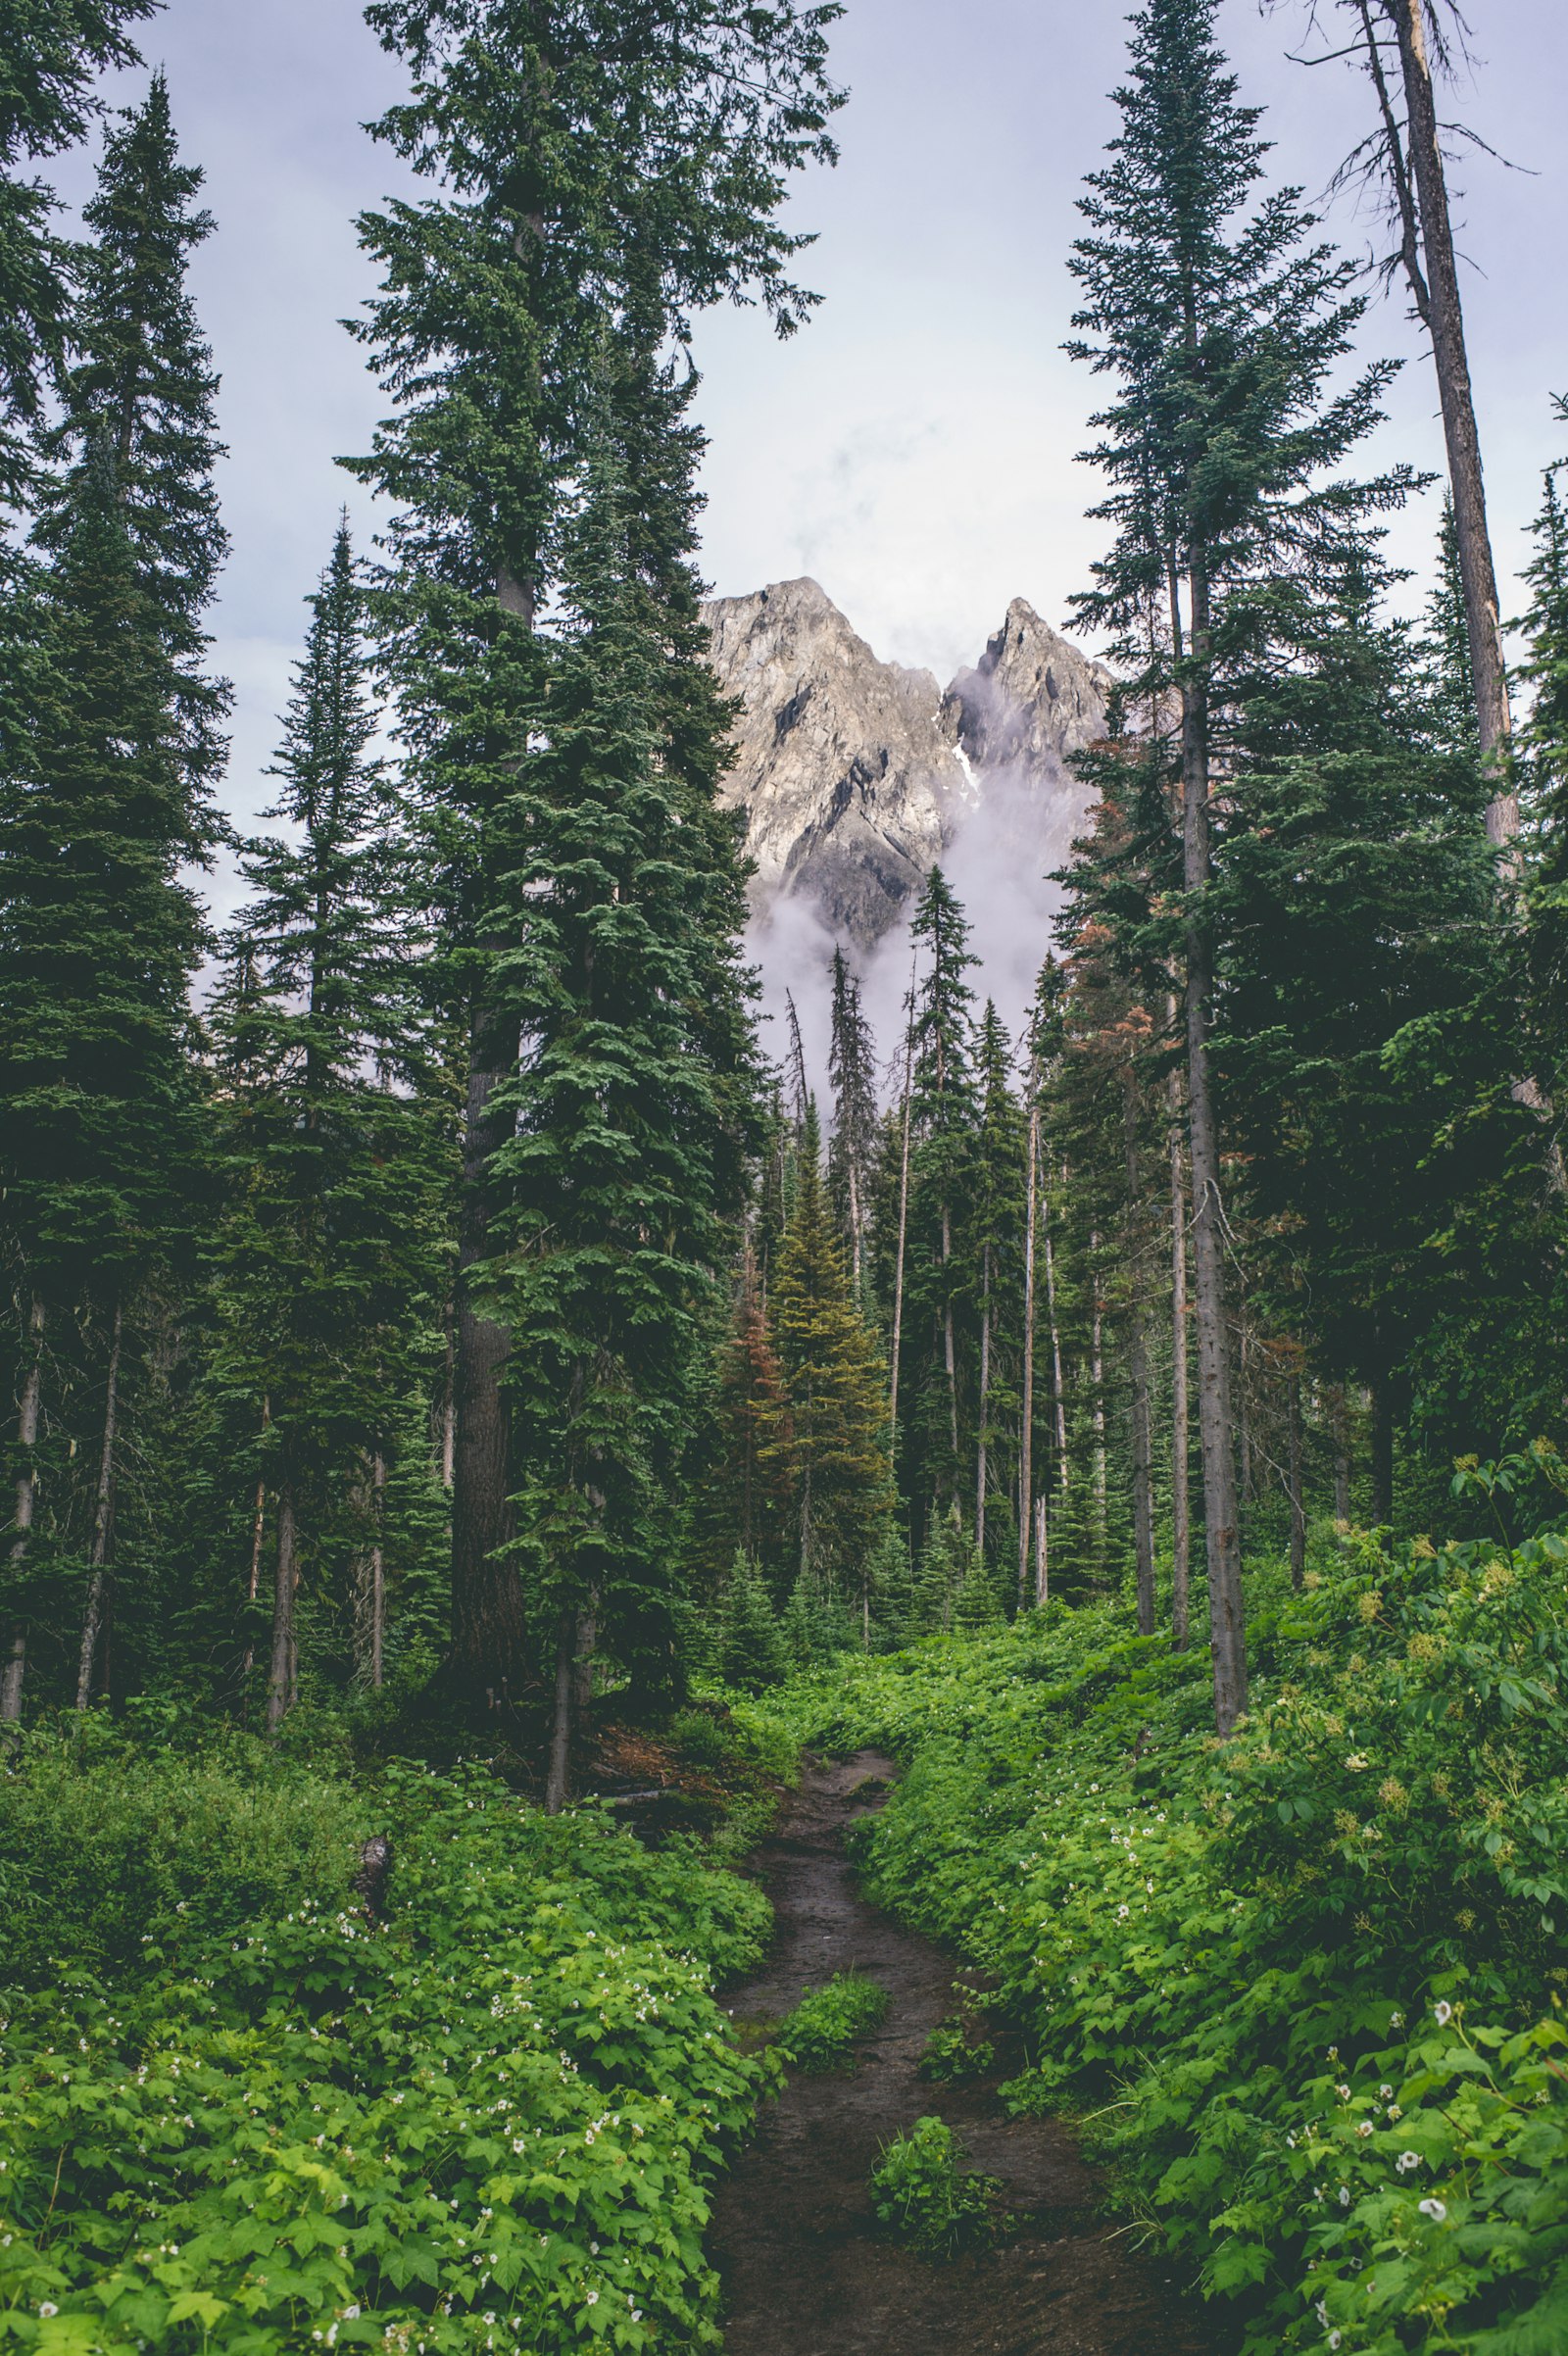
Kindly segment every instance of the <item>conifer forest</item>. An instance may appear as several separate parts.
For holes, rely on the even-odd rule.
[[[346,16],[382,79],[332,97],[392,191],[354,223],[369,297],[345,322],[377,422],[341,456],[263,774],[242,776],[222,639],[228,399],[199,291],[226,233],[160,45],[194,0],[0,1],[0,2356],[635,2355],[1563,2356],[1568,2299],[1568,369],[1498,404],[1474,289],[1504,263],[1463,210],[1491,155],[1487,56],[1532,43],[1531,8],[1441,0],[1126,0],[1104,143],[1018,306],[1045,320],[1080,406],[1086,548],[1064,621],[1099,702],[1054,782],[1071,849],[1024,843],[1043,900],[1025,1007],[997,980],[993,910],[945,853],[913,860],[884,947],[836,924],[772,967],[706,578],[705,322],[750,306],[758,369],[820,329],[815,204],[858,126],[840,56],[859,0],[375,0]],[[1355,147],[1294,187],[1244,65],[1266,45],[1338,74]],[[1561,435],[1517,566],[1487,496],[1524,411]],[[1413,389],[1434,461],[1385,425]]]

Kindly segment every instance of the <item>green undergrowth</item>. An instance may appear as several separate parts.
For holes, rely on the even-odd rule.
[[[1275,1573],[1253,1575],[1252,1713],[1228,1745],[1213,1738],[1205,1655],[1128,1637],[1122,1612],[1051,1608],[1001,1634],[938,1640],[792,1687],[777,1705],[803,1739],[833,1749],[886,1746],[906,1768],[885,1810],[855,1830],[869,1893],[990,1974],[1031,2060],[1005,2091],[1018,2110],[1063,2106],[1087,2116],[1124,2199],[1232,2312],[1249,2356],[1326,2346],[1344,2356],[1561,2356],[1568,2332],[1568,1540],[1550,1532],[1519,1546],[1418,1544],[1392,1558],[1367,1539],[1330,1541],[1298,1595]]]
[[[807,2072],[823,2072],[852,2064],[856,2041],[882,2026],[890,2007],[889,1990],[869,1978],[854,1972],[837,1976],[820,1988],[806,1992],[797,2006],[780,2022],[772,2039],[774,2048],[791,2068]]]
[[[884,2146],[869,2180],[873,2208],[881,2226],[926,2261],[939,2262],[989,2249],[1011,2230],[1012,2221],[999,2209],[1002,2182],[967,2168],[964,2146],[940,2117],[927,2115]]]
[[[536,2356],[584,2347],[667,2352],[716,2345],[714,2280],[702,2255],[710,2182],[779,2074],[776,2061],[737,2050],[712,1986],[757,1964],[770,1929],[766,1900],[684,1839],[651,1851],[592,1805],[548,1821],[484,1771],[389,1767],[368,1785],[324,1785],[266,1761],[158,1757],[72,1757],[40,1741],[15,1752],[0,1784],[8,1980],[0,2078],[0,2345],[50,2356],[124,2351],[237,2356],[372,2345],[400,2356],[492,2349]],[[53,1985],[39,1985],[50,1904],[41,1877],[70,1837],[86,1843],[55,1921],[76,1926],[91,1874],[104,1876],[103,1930]],[[389,1918],[373,1929],[347,1897],[360,1841],[374,1828],[394,1841]],[[210,1842],[193,1865],[186,1836]]]

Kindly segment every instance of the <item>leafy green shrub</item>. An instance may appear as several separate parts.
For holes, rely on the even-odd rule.
[[[63,1966],[111,1973],[160,1961],[164,1949],[230,1936],[255,1921],[306,1904],[330,1909],[349,1901],[361,1842],[372,1828],[357,1792],[240,1738],[194,1755],[170,1747],[139,1748],[91,1718],[73,1736],[39,1732],[14,1742],[0,1771],[0,1988],[47,1985]]]
[[[963,2147],[944,2121],[928,2114],[884,2147],[869,2181],[877,2220],[923,2259],[936,2261],[990,2248],[1012,2223],[995,2207],[1003,2188],[1000,2181],[965,2169]]]
[[[590,2344],[634,2353],[713,2345],[716,2285],[701,2252],[710,2181],[778,2066],[736,2050],[710,1981],[755,1966],[768,1932],[766,1900],[679,1843],[653,1854],[592,1808],[546,1820],[478,1771],[444,1778],[400,1768],[374,1796],[396,1843],[390,1921],[375,1930],[351,1913],[303,1904],[229,1940],[191,1944],[155,1976],[111,1992],[86,1980],[13,2005],[0,2074],[0,2344],[44,2356],[204,2350],[206,2356],[307,2356],[355,2344],[406,2356],[507,2347],[545,2356]]]
[[[780,1684],[786,1672],[785,1650],[777,1619],[765,1584],[744,1552],[738,1549],[725,1583],[718,1611],[718,1651],[721,1674],[726,1683],[748,1693]]]
[[[1353,1538],[1318,1563],[1298,1596],[1279,1573],[1253,1572],[1251,1714],[1228,1744],[1214,1740],[1205,1657],[1134,1637],[1108,1609],[1035,1614],[995,1638],[940,1641],[788,1691],[778,1704],[807,1741],[891,1748],[907,1770],[859,1843],[872,1894],[987,1970],[1037,2059],[1008,2091],[1017,2106],[1090,2111],[1128,2196],[1210,2290],[1240,2300],[1250,2356],[1336,2344],[1345,2356],[1544,2356],[1568,2340],[1568,2083],[1558,2012],[1568,1982],[1568,1539],[1548,1531],[1521,1545],[1412,1546],[1400,1558]]]
[[[938,2024],[928,2035],[918,2067],[919,2076],[936,2083],[960,2083],[983,2076],[995,2065],[995,2047],[990,2041],[973,2039],[967,2016],[958,2013]]]
[[[795,2069],[813,2072],[829,2070],[847,2063],[856,2040],[877,2029],[887,2017],[891,1998],[886,1988],[869,1978],[854,1973],[836,1976],[820,1988],[808,1991],[779,2025],[773,2040],[775,2048]]]
[[[669,1723],[668,1736],[682,1761],[697,1768],[719,1768],[730,1754],[730,1742],[725,1726],[712,1712],[699,1708],[686,1708],[676,1713]]]

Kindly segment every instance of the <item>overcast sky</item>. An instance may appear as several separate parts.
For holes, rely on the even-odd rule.
[[[881,654],[950,673],[975,656],[1016,594],[1058,622],[1101,539],[1082,515],[1091,479],[1076,463],[1095,383],[1060,353],[1073,299],[1065,265],[1078,188],[1108,134],[1124,41],[1123,9],[1104,0],[851,0],[834,51],[853,99],[839,119],[842,165],[802,184],[794,218],[820,233],[806,274],[827,299],[810,327],[781,347],[756,312],[710,317],[698,336],[710,450],[705,570],[723,594],[812,572]],[[222,371],[223,503],[234,547],[217,618],[219,656],[239,691],[230,806],[244,815],[268,798],[261,779],[310,587],[343,499],[370,525],[363,497],[332,465],[335,454],[364,448],[379,400],[340,320],[368,290],[352,220],[394,184],[395,165],[360,127],[402,88],[350,0],[173,0],[143,36],[148,59],[165,63],[186,156],[204,166],[219,230],[196,265],[195,291]],[[1560,116],[1568,74],[1568,11],[1559,0],[1471,0],[1478,71],[1451,105],[1522,170],[1478,158],[1464,168],[1463,226],[1472,355],[1501,572],[1516,573],[1542,466],[1568,444],[1547,398],[1568,385],[1562,271],[1568,168]],[[1255,0],[1228,0],[1221,23],[1248,96],[1266,106],[1280,172],[1317,193],[1365,125],[1365,86],[1342,66],[1297,67],[1306,0],[1260,16]],[[1388,453],[1442,466],[1434,382],[1401,302],[1380,301],[1368,320],[1368,346],[1408,356],[1385,437]],[[1424,564],[1437,517],[1430,507],[1398,526],[1404,561]],[[1351,250],[1364,250],[1371,225],[1341,209],[1332,224]],[[69,164],[61,185],[79,195],[86,167]]]

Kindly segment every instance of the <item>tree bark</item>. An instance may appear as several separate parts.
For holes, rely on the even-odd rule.
[[[1036,1323],[1036,1238],[1040,1148],[1039,1086],[1038,1069],[1031,1069],[1026,1202],[1024,1318],[1019,1471],[1019,1542],[1018,1590],[1020,1609],[1027,1602],[1031,1527],[1034,1515],[1033,1449]]]
[[[1224,1216],[1217,1130],[1212,1100],[1208,1042],[1211,959],[1204,918],[1196,913],[1186,926],[1188,1104],[1194,1212],[1195,1320],[1198,1334],[1200,1428],[1203,1472],[1213,1690],[1217,1731],[1227,1737],[1247,1707],[1248,1684],[1224,1254]],[[1184,881],[1189,896],[1201,895],[1210,879],[1208,703],[1202,681],[1189,678],[1182,686],[1182,748]],[[1193,654],[1200,665],[1208,656],[1207,582],[1196,562],[1191,576]]]
[[[987,1419],[989,1400],[991,1347],[991,1247],[987,1243],[983,1252],[983,1264],[977,1454],[976,1548],[983,1563],[985,1545],[987,1487]]]
[[[78,1660],[75,1704],[78,1713],[89,1708],[110,1594],[110,1550],[112,1546],[119,1410],[119,1389],[122,1340],[122,1305],[116,1301],[106,1380],[106,1399],[89,1562],[89,1577]]]
[[[1349,1523],[1351,1511],[1351,1471],[1347,1396],[1343,1385],[1336,1385],[1330,1396],[1331,1415],[1335,1446],[1335,1518],[1342,1526]]]
[[[1169,1082],[1172,1284],[1171,1496],[1172,1503],[1172,1633],[1175,1649],[1185,1650],[1189,1644],[1191,1538],[1188,1259],[1185,1162],[1182,1131],[1183,1107],[1179,1075],[1173,1072]]]
[[[575,1676],[575,1652],[577,1614],[570,1606],[563,1608],[558,1621],[554,1708],[545,1795],[545,1811],[552,1815],[563,1812],[569,1789],[569,1771]]]
[[[11,1585],[19,1586],[25,1569],[35,1517],[37,1494],[36,1452],[41,1409],[42,1357],[45,1312],[41,1297],[33,1296],[27,1324],[30,1351],[19,1401],[18,1438],[22,1460],[15,1495],[13,1533],[7,1560]],[[19,1724],[22,1717],[27,1651],[28,1624],[20,1601],[14,1608],[0,1670],[0,1724]]]
[[[1048,1599],[1049,1582],[1048,1534],[1048,1505],[1046,1497],[1043,1493],[1036,1497],[1034,1511],[1035,1533],[1035,1595],[1037,1606],[1043,1607]]]
[[[898,1457],[898,1411],[910,1166],[910,1142],[913,1042],[914,1034],[914,976],[911,964],[903,1099],[900,1192],[893,1320],[891,1344],[889,1423],[891,1456],[896,1468]]]
[[[1495,790],[1487,816],[1489,839],[1514,864],[1517,857],[1509,851],[1519,832],[1519,803],[1505,769],[1511,728],[1498,593],[1488,523],[1480,445],[1466,347],[1460,292],[1422,0],[1382,0],[1396,34],[1406,103],[1410,174],[1414,182],[1425,264],[1425,314],[1436,362],[1455,520],[1481,752],[1494,766]],[[1418,273],[1411,281],[1420,308],[1423,290]]]
[[[519,1580],[502,1551],[510,1535],[509,1427],[503,1382],[510,1349],[507,1330],[478,1313],[471,1294],[471,1273],[485,1253],[488,1239],[487,1171],[491,1155],[504,1140],[505,1125],[491,1110],[492,1099],[511,1074],[500,1068],[482,1025],[475,1024],[464,1146],[464,1193],[459,1241],[452,1538],[454,1668],[463,1684],[491,1707],[499,1706],[526,1672],[526,1624]]]
[[[1289,1470],[1291,1514],[1289,1558],[1292,1587],[1299,1591],[1304,1583],[1306,1546],[1306,1521],[1302,1481],[1302,1442],[1301,1378],[1298,1368],[1293,1368],[1289,1384]]]
[[[1053,1248],[1050,1223],[1049,1200],[1043,1193],[1041,1206],[1042,1241],[1046,1277],[1048,1319],[1052,1349],[1054,1416],[1058,1462],[1058,1484],[1064,1495],[1068,1489],[1070,1480],[1065,1418],[1065,1398],[1059,1326],[1057,1318]]]
[[[1393,1523],[1393,1509],[1395,1435],[1391,1386],[1386,1378],[1373,1385],[1371,1392],[1371,1516],[1374,1529],[1388,1529]]]
[[[1096,1507],[1096,1542],[1097,1575],[1104,1577],[1107,1546],[1107,1492],[1106,1424],[1104,1400],[1102,1344],[1102,1303],[1099,1268],[1100,1235],[1092,1231],[1090,1239],[1093,1293],[1091,1342],[1092,1421],[1095,1438],[1093,1483]]]
[[[297,1648],[295,1638],[295,1611],[298,1582],[298,1552],[295,1492],[291,1468],[285,1463],[279,1477],[277,1527],[270,1658],[265,1721],[270,1734],[275,1734],[296,1699]]]
[[[1129,1212],[1129,1269],[1130,1297],[1128,1341],[1131,1400],[1133,1495],[1138,1624],[1142,1636],[1153,1636],[1155,1621],[1152,1418],[1142,1224],[1142,1190],[1137,1079],[1130,1063],[1123,1072],[1124,1142]]]

